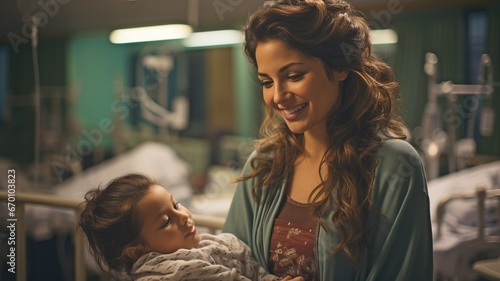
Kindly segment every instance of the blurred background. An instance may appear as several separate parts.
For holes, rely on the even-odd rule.
[[[116,29],[171,24],[184,24],[191,28],[183,37],[208,31],[239,30],[250,12],[256,10],[263,1],[225,0],[205,0],[171,1],[166,0],[110,1],[47,0],[43,1],[7,1],[1,11],[0,72],[0,155],[19,165],[28,176],[34,177],[34,159],[46,165],[56,157],[71,155],[57,168],[68,169],[55,174],[40,166],[40,186],[55,184],[78,166],[83,169],[123,152],[147,140],[160,141],[182,146],[193,141],[185,153],[201,153],[193,158],[194,173],[202,172],[208,165],[219,162],[220,139],[226,135],[252,138],[256,136],[261,118],[261,98],[252,67],[245,60],[237,37],[232,41],[222,41],[211,35],[208,41],[189,45],[185,39],[165,40],[120,44],[110,42],[110,33]],[[456,142],[463,138],[473,139],[475,144],[474,158],[467,161],[468,165],[500,157],[500,129],[499,113],[485,116],[483,109],[500,108],[498,94],[471,96],[459,95],[454,108],[450,107],[446,95],[430,95],[429,77],[424,70],[427,52],[435,54],[435,84],[450,81],[455,84],[488,84],[488,73],[481,74],[481,55],[488,54],[494,66],[498,60],[499,44],[498,1],[421,1],[386,0],[356,1],[351,3],[364,12],[373,30],[390,31],[389,37],[375,38],[372,50],[393,67],[401,88],[401,110],[416,147],[423,149],[422,140],[430,137],[422,126],[427,124],[424,114],[427,104],[436,101],[440,115],[431,126],[447,129],[451,124]],[[152,120],[141,108],[139,88],[145,89],[150,99],[164,108],[164,112],[154,112]],[[433,172],[433,177],[450,171],[445,161],[441,161],[439,172]],[[37,34],[33,34],[32,15],[38,18]],[[36,39],[36,66],[33,60],[33,35]],[[499,74],[494,72],[493,88],[500,84]],[[167,121],[162,113],[173,113],[175,121]],[[36,100],[36,85],[40,91]],[[489,127],[481,132],[480,127]],[[179,111],[176,116],[176,103]]]
[[[263,4],[260,0],[41,0],[6,0],[0,11],[0,188],[5,189],[7,169],[16,169],[17,191],[54,194],[82,199],[85,191],[126,171],[142,171],[165,180],[165,185],[178,190],[177,197],[190,203],[197,198],[193,208],[205,213],[210,205],[213,216],[224,216],[229,203],[216,201],[231,196],[232,181],[252,149],[252,142],[257,136],[262,114],[262,97],[253,68],[247,62],[242,52],[241,28],[247,16]],[[364,13],[372,29],[373,51],[393,68],[401,90],[400,111],[406,123],[410,142],[422,156],[430,182],[476,167],[496,163],[489,187],[493,189],[500,186],[500,15],[500,0],[350,0],[352,4]],[[71,238],[61,238],[41,226],[33,230],[29,238],[32,243],[30,280],[50,280],[72,280],[64,265],[52,268],[36,257],[46,243],[49,250],[55,244],[71,244]],[[153,31],[150,37],[138,38],[150,32],[143,30],[120,37],[126,28],[162,26],[163,30]],[[441,275],[457,275],[458,265]],[[172,38],[152,37],[156,35],[178,35]],[[500,220],[500,212],[497,204],[494,215]],[[475,189],[476,181],[463,189]],[[441,187],[440,193],[452,192]],[[171,31],[172,25],[181,29]]]

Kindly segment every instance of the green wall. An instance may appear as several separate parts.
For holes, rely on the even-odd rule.
[[[74,109],[77,120],[81,123],[82,129],[91,130],[99,129],[104,119],[112,119],[116,106],[116,101],[114,89],[117,83],[127,87],[133,84],[133,59],[141,50],[153,49],[166,43],[116,45],[109,42],[107,34],[102,33],[76,35],[69,41],[67,49],[68,63],[68,84],[76,89],[78,94]],[[234,76],[236,80],[234,90],[236,94],[237,130],[235,134],[242,136],[256,136],[261,119],[260,104],[261,99],[260,90],[255,83],[253,70],[244,56],[240,45],[234,46],[233,59]],[[105,134],[105,146],[112,146],[110,134]],[[172,50],[179,48],[177,44],[172,43]],[[187,83],[195,83],[194,80]]]
[[[235,81],[234,86],[235,87],[234,92],[236,96],[237,131],[235,133],[240,136],[249,137],[256,137],[259,129],[262,118],[261,106],[262,99],[261,90],[256,82],[256,71],[247,60],[240,45],[234,46],[233,55],[233,65],[235,73],[234,76]]]
[[[101,127],[108,128],[107,126],[102,126],[106,121],[102,120],[113,120],[113,103],[116,99],[114,89],[118,81],[123,81],[130,76],[130,65],[128,64],[132,50],[129,46],[121,45],[114,45],[110,43],[106,34],[98,34],[86,34],[75,36],[69,41],[67,53],[68,59],[68,83],[71,87],[75,88],[78,96],[75,102],[74,113],[76,118],[81,124],[82,128],[89,131],[98,129],[103,132],[105,146],[110,146],[111,136],[108,129],[102,130]]]

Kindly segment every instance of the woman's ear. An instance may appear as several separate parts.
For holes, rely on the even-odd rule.
[[[333,73],[335,80],[340,82],[345,80],[347,77],[349,72],[348,70],[336,71],[338,70],[333,70]]]
[[[139,244],[138,245],[130,246],[126,247],[124,251],[127,256],[135,261],[137,261],[144,253],[144,246],[143,246]]]

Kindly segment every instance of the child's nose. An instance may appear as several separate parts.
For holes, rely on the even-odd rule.
[[[181,225],[185,225],[188,221],[189,217],[189,214],[188,213],[184,211],[180,211],[179,214],[179,221]]]

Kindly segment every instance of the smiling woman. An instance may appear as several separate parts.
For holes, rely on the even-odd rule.
[[[255,67],[262,86],[263,98],[267,106],[265,118],[261,126],[261,137],[243,170],[223,231],[232,233],[250,246],[256,259],[272,273],[281,276],[293,273],[308,280],[432,280],[432,243],[425,175],[417,152],[404,139],[404,127],[396,111],[398,86],[390,67],[372,54],[369,27],[362,14],[348,3],[340,0],[269,0],[249,18],[245,26],[244,52]],[[409,169],[400,170],[402,163],[411,163]]]
[[[289,47],[279,40],[269,40],[258,45],[255,52],[257,62],[265,62],[258,65],[258,73],[263,89],[264,100],[268,106],[282,116],[291,131],[295,133],[310,133],[316,126],[320,132],[325,132],[327,114],[331,109],[339,106],[339,84],[347,77],[347,72],[332,70],[327,73],[320,59],[307,57]]]

